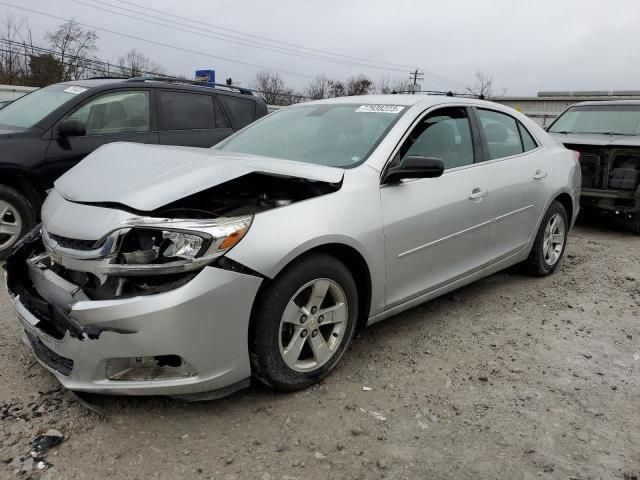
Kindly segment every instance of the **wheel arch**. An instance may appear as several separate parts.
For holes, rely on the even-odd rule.
[[[299,253],[280,268],[277,274],[272,278],[265,278],[256,296],[256,300],[260,296],[265,287],[276,278],[281,275],[288,265],[314,253],[324,253],[332,256],[344,264],[353,276],[358,293],[358,315],[357,324],[358,328],[366,326],[371,307],[372,295],[372,276],[370,268],[364,256],[353,246],[338,242],[332,242],[313,246],[304,251]],[[254,318],[254,313],[252,308],[252,322]],[[258,302],[254,302],[254,309],[256,304]]]
[[[0,165],[0,184],[6,186],[15,190],[26,197],[28,201],[36,213],[36,215],[39,219],[40,208],[44,200],[37,188],[33,178],[28,173],[21,170],[17,170],[12,168],[4,168]]]
[[[555,197],[553,201],[558,201],[564,208],[567,214],[567,219],[570,225],[572,221],[574,209],[573,202],[571,195],[565,192],[562,192]]]

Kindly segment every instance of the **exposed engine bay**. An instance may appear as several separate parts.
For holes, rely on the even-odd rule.
[[[296,202],[338,191],[341,184],[332,184],[300,178],[278,176],[260,173],[251,173],[184,198],[148,213],[151,216],[160,216],[186,218],[214,218],[222,216],[228,217],[255,213],[289,205]]]
[[[597,146],[574,145],[568,144],[567,148],[581,152],[580,161],[582,173],[582,187],[587,188],[610,189],[632,191],[636,190],[640,185],[640,149],[622,148],[616,148]]]
[[[103,238],[92,240],[78,240],[47,232],[45,225],[42,229],[41,248],[35,248],[27,263],[32,271],[49,271],[77,288],[91,301],[160,293],[177,288],[186,283],[208,264],[246,274],[260,275],[222,256],[246,234],[255,214],[276,208],[281,208],[301,201],[338,191],[341,185],[292,177],[278,176],[254,172],[191,195],[149,212],[136,211],[120,204],[86,204],[98,207],[115,209],[132,213],[129,222]]]

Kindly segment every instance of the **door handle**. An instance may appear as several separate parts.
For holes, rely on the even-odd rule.
[[[547,176],[547,172],[544,172],[540,170],[537,170],[533,178],[536,180],[539,180],[544,178]]]
[[[473,189],[471,194],[467,197],[471,200],[474,200],[481,199],[488,194],[488,190],[481,190],[480,188],[476,188],[474,189]]]

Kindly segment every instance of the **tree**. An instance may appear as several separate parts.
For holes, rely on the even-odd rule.
[[[283,80],[278,73],[266,70],[257,73],[250,87],[260,94],[268,105],[284,105],[287,95],[291,93],[286,87]]]
[[[317,100],[327,98],[329,95],[329,81],[323,73],[317,75],[314,79],[310,81],[305,91],[306,97],[311,100]]]
[[[29,62],[31,84],[35,86],[44,86],[59,82],[63,75],[64,67],[59,60],[52,55],[48,54],[44,54],[40,55],[31,55]]]
[[[28,74],[28,51],[30,43],[30,31],[26,19],[17,20],[11,14],[7,14],[2,20],[0,24],[2,41],[0,51],[0,83],[17,84],[24,83]]]
[[[138,77],[144,75],[162,74],[164,69],[140,52],[135,49],[133,49],[126,53],[123,57],[119,57],[118,63],[124,74],[127,73],[132,77]]]
[[[401,93],[410,91],[412,87],[411,81],[405,80],[400,80],[396,79],[392,80],[388,77],[382,77],[380,81],[375,84],[373,89],[376,93],[383,94]]]
[[[63,80],[75,80],[83,77],[89,69],[91,62],[88,58],[97,50],[96,43],[98,36],[95,30],[85,30],[76,22],[73,19],[64,23],[54,32],[48,32],[45,37],[48,42],[50,47],[59,57],[60,62],[63,66]]]
[[[358,74],[347,79],[346,84],[346,89],[347,95],[351,96],[356,95],[365,95],[369,93],[373,90],[373,81],[363,74]]]
[[[493,77],[479,70],[476,70],[475,75],[476,80],[474,86],[467,86],[466,88],[468,92],[480,98],[485,99],[489,99],[494,96],[493,91]]]
[[[328,97],[331,98],[345,96],[347,91],[344,83],[338,80],[329,80],[328,83],[329,90],[328,91]]]

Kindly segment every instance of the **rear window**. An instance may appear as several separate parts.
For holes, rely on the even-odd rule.
[[[230,119],[233,129],[239,129],[253,122],[255,118],[255,112],[256,106],[254,101],[229,95],[219,95],[218,97],[222,104]]]
[[[181,130],[204,129],[212,129],[216,127],[216,122],[213,97],[211,95],[177,92],[159,92],[159,126],[160,130]]]

